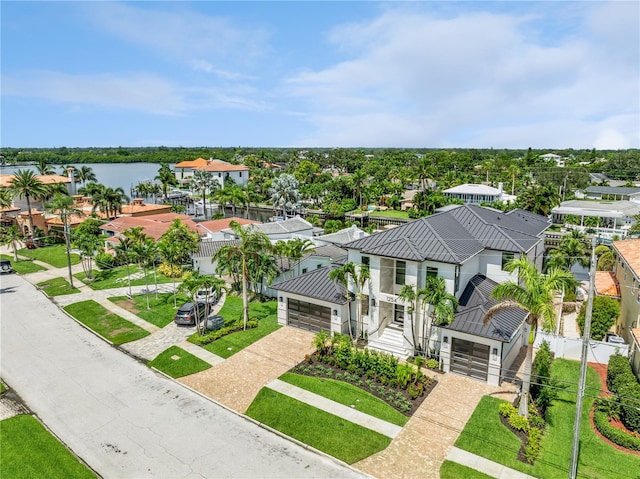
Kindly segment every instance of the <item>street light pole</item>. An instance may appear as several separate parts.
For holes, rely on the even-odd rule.
[[[65,237],[66,248],[67,262],[68,266],[69,280],[71,288],[74,288],[72,270],[70,254],[71,254],[70,247],[70,230],[68,222],[68,217],[67,213],[62,213],[63,225]]]

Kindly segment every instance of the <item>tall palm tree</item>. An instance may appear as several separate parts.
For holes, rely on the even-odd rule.
[[[92,280],[93,276],[92,272],[93,268],[93,257],[100,251],[104,251],[103,243],[100,236],[94,235],[87,232],[80,233],[77,228],[74,232],[72,239],[72,245],[80,252],[83,269],[87,279]]]
[[[108,218],[112,218],[122,211],[122,205],[130,200],[129,199],[121,187],[114,188],[101,185],[100,184],[96,191],[92,194],[91,199],[93,206],[92,211],[99,210],[105,214]]]
[[[177,290],[183,292],[189,297],[194,306],[195,316],[196,330],[198,334],[203,334],[203,329],[199,311],[201,306],[200,302],[196,298],[197,292],[205,287],[205,282],[208,281],[206,276],[200,276],[199,273],[194,271],[186,274],[184,279]]]
[[[287,241],[287,243],[290,254],[291,259],[295,262],[297,262],[297,275],[301,274],[300,273],[300,266],[299,262],[307,253],[311,253],[315,251],[315,244],[312,240],[308,239],[294,238],[294,239]]]
[[[163,196],[167,196],[168,187],[178,185],[178,180],[173,172],[167,164],[162,164],[156,175],[154,179],[160,182]]]
[[[247,194],[243,188],[237,185],[232,185],[234,186],[224,188],[228,191],[228,200],[231,204],[232,208],[232,214],[235,218],[236,214],[236,206],[239,202],[245,208],[248,203],[249,199]]]
[[[539,327],[547,331],[555,331],[555,311],[553,303],[554,295],[563,289],[571,286],[574,281],[573,275],[563,270],[552,268],[545,274],[540,273],[533,262],[524,256],[510,261],[505,265],[505,271],[517,275],[519,283],[511,280],[497,286],[491,295],[501,302],[488,310],[484,317],[484,323],[488,324],[495,315],[501,311],[512,308],[522,308],[528,312],[526,321],[530,326],[529,338],[523,376],[522,391],[519,408],[519,414],[528,418],[529,391],[530,387],[533,350],[536,332]]]
[[[31,199],[40,199],[46,196],[48,192],[47,186],[43,184],[39,178],[37,178],[33,171],[19,169],[9,181],[10,188],[15,196],[22,197],[26,199],[29,221],[29,234],[33,236],[34,230],[33,221],[33,217],[31,209]]]
[[[202,170],[195,170],[190,183],[190,189],[200,193],[202,198],[203,206],[203,216],[205,220],[207,219],[206,210],[206,197],[207,191],[210,191],[216,188],[219,184],[211,172]]]
[[[516,164],[511,164],[508,169],[508,173],[511,178],[512,182],[511,195],[513,196],[515,193],[515,181],[516,177],[520,174],[520,170]]]
[[[20,241],[22,240],[22,235],[17,226],[12,225],[7,228],[0,229],[0,245],[10,245],[13,250],[14,258],[14,262],[18,262],[18,258],[17,251],[20,245]]]
[[[328,276],[330,280],[336,281],[344,286],[345,290],[345,296],[348,306],[347,310],[349,330],[352,340],[356,340],[361,336],[362,330],[362,300],[365,295],[363,293],[365,286],[370,277],[370,269],[365,265],[357,265],[352,262],[347,262],[341,266],[330,270]],[[354,334],[351,322],[351,302],[354,298],[358,298],[356,322],[356,330]],[[350,292],[350,285],[352,282],[355,288],[355,293]]]
[[[263,255],[274,253],[274,247],[267,236],[250,225],[243,227],[236,221],[232,221],[230,225],[234,233],[240,240],[240,245],[224,245],[214,254],[213,259],[225,258],[228,260],[232,257],[236,257],[240,259],[241,263],[241,271],[243,307],[243,327],[246,331],[246,327],[248,320],[248,283],[251,279],[249,273],[248,262],[256,259]],[[227,261],[218,263],[218,267],[225,267],[230,274],[231,272],[228,267],[231,263]]]
[[[173,285],[174,301],[174,308],[177,308],[177,294],[175,277],[176,277],[174,270],[178,268],[182,264],[180,261],[180,246],[168,238],[163,238],[158,244],[158,248],[160,257],[166,265],[168,265],[171,271],[171,276]]]
[[[36,164],[36,168],[38,172],[38,174],[43,175],[50,175],[55,174],[55,170],[47,160],[43,158],[39,158]]]
[[[0,221],[4,216],[4,208],[10,208],[13,204],[13,192],[8,188],[4,187],[0,187]]]
[[[416,331],[415,325],[416,317],[418,316],[417,305],[418,294],[417,294],[415,286],[411,284],[404,284],[400,290],[398,295],[403,301],[409,305],[409,313],[411,320],[412,338],[413,342],[414,352],[415,353],[417,342],[415,331]]]
[[[425,283],[425,287],[418,291],[418,297],[422,300],[425,314],[431,307],[431,312],[425,319],[423,326],[425,329],[423,350],[425,354],[430,353],[430,338],[433,325],[440,326],[450,324],[453,320],[455,312],[458,306],[458,299],[452,294],[448,293],[445,281],[442,277],[436,276],[427,276]]]
[[[283,213],[283,218],[287,218],[287,211],[295,207],[301,198],[298,190],[299,186],[298,180],[291,174],[284,173],[273,179],[269,192],[275,210],[281,208]]]
[[[86,186],[86,182],[97,182],[97,177],[93,171],[92,167],[83,166],[76,170],[76,177],[82,184],[82,186]]]
[[[73,288],[73,278],[71,264],[71,236],[69,222],[69,217],[74,214],[80,214],[80,211],[74,207],[74,201],[70,196],[57,193],[54,196],[52,201],[45,206],[46,209],[51,212],[58,215],[62,219],[66,249],[67,261],[70,287]]]

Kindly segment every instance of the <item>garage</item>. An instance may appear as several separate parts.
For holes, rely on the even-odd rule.
[[[293,327],[313,332],[318,332],[322,330],[331,331],[331,311],[329,307],[319,305],[297,300],[297,299],[288,298],[288,310],[287,324]]]
[[[460,374],[487,382],[489,361],[490,347],[486,345],[465,340],[458,338],[453,338],[452,343],[452,350],[451,371]]]

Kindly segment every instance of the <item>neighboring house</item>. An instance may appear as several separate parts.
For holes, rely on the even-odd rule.
[[[421,190],[405,190],[402,194],[402,198],[400,202],[401,211],[404,211],[413,209],[415,195]]]
[[[338,246],[340,246],[354,240],[369,236],[369,233],[362,230],[355,225],[352,225],[351,227],[343,229],[333,233],[318,236],[314,238],[314,242],[320,246],[328,244],[332,244]]]
[[[613,241],[612,246],[617,259],[614,268],[615,275],[620,289],[620,299],[621,310],[619,319],[615,327],[616,333],[623,338],[626,343],[632,345],[634,341],[632,329],[636,328],[640,328],[640,239],[630,239],[621,241]]]
[[[198,251],[192,254],[193,269],[203,275],[212,275],[216,274],[217,262],[213,260],[213,256],[222,246],[229,245],[237,246],[241,244],[240,240],[217,240],[209,238],[203,238],[198,245]]]
[[[507,213],[472,205],[464,205],[451,210],[407,223],[390,230],[353,241],[344,245],[348,252],[348,261],[358,265],[368,265],[371,274],[359,302],[363,308],[363,328],[370,348],[388,352],[402,358],[410,357],[414,351],[414,334],[419,345],[426,341],[425,333],[428,329],[422,313],[414,319],[411,305],[400,299],[399,292],[406,283],[419,289],[424,287],[427,275],[439,276],[444,279],[448,292],[460,298],[468,283],[479,274],[498,284],[513,277],[503,269],[508,260],[523,254],[541,269],[544,252],[543,233],[550,226],[547,218],[521,210],[513,210]],[[279,324],[297,324],[298,320],[290,321],[288,301],[294,301],[295,310],[321,308],[336,310],[330,314],[322,309],[324,321],[309,323],[306,328],[325,329],[335,333],[347,333],[349,329],[344,309],[338,300],[333,301],[334,306],[323,296],[323,302],[318,302],[308,273],[273,286],[279,293]],[[482,368],[489,370],[489,363],[483,355],[484,346],[496,347],[496,340],[463,331],[449,330],[447,338],[453,346],[449,355],[464,354],[469,346],[473,358],[476,351]],[[509,340],[500,346],[498,360],[492,367],[502,367],[502,362],[512,360],[511,351],[519,342],[523,329],[519,326],[513,330]],[[352,301],[349,305],[352,324],[357,316],[357,307]],[[326,280],[313,271],[314,278],[326,287]],[[500,377],[487,375],[487,381],[496,384]],[[445,370],[449,370],[452,363],[444,363]],[[478,374],[467,369],[466,374],[473,376]],[[501,327],[497,322],[493,327]]]
[[[193,176],[194,172],[198,170],[211,172],[213,177],[218,182],[221,188],[225,188],[225,184],[230,179],[236,184],[240,186],[246,186],[249,176],[249,168],[244,165],[240,165],[232,164],[222,160],[212,158],[208,160],[199,157],[198,159],[185,161],[176,164],[174,168],[181,171],[177,177],[181,184],[187,184]]]
[[[143,198],[134,198],[130,204],[122,205],[121,211],[117,216],[124,216],[137,217],[164,214],[171,214],[171,205],[159,204],[149,204],[144,202]]]
[[[70,196],[75,193],[75,184],[70,178],[55,174],[50,175],[35,175],[44,185],[63,184]],[[22,197],[16,195],[13,199],[13,206],[26,213],[27,207],[26,200]],[[0,187],[10,187],[13,174],[0,174]],[[44,202],[42,199],[36,198],[30,198],[30,203],[32,210],[42,210]],[[34,227],[36,226],[42,229],[42,226],[36,225],[34,222]]]
[[[599,296],[606,296],[617,299],[621,298],[620,286],[613,271],[596,271],[594,286],[595,294]]]
[[[559,167],[563,167],[565,166],[565,162],[564,158],[559,155],[550,153],[544,155],[540,155],[540,158],[547,162],[551,162],[552,161]]]
[[[314,228],[313,225],[299,216],[280,221],[271,222],[251,225],[250,227],[263,233],[274,243],[279,240],[288,240],[296,238],[307,239],[312,239],[317,231],[321,229]],[[225,240],[235,239],[236,237],[232,228],[222,230]]]
[[[499,202],[506,203],[515,201],[516,196],[506,194],[503,190],[503,183],[499,183],[498,188],[480,184],[465,184],[443,190],[443,194],[448,198],[460,200],[467,204],[475,204]]]
[[[229,217],[231,218],[226,218],[215,220],[204,221],[197,224],[198,229],[204,234],[204,239],[216,241],[220,241],[225,239],[225,231],[230,229],[230,222],[235,221],[241,225],[254,224],[260,224],[260,222],[243,218],[235,217]]]
[[[108,237],[106,241],[106,247],[111,248],[118,243],[123,231],[133,227],[142,227],[145,234],[149,237],[157,241],[168,230],[175,219],[177,218],[191,230],[197,234],[200,234],[195,222],[187,215],[174,213],[166,213],[143,217],[139,217],[121,216],[100,226],[100,228]]]
[[[605,183],[609,185],[607,186],[614,187],[621,187],[625,185],[626,181],[612,179],[608,175],[601,173],[590,173],[590,181],[595,184],[600,184]],[[602,161],[606,161],[603,158]]]
[[[583,194],[586,199],[605,200],[610,200],[614,201],[623,200],[628,200],[640,203],[640,188],[636,187],[625,187],[603,186],[590,186],[585,189]]]
[[[598,234],[610,239],[615,235],[625,237],[629,228],[637,221],[633,218],[640,213],[640,203],[633,202],[627,200],[623,201],[601,202],[582,200],[572,200],[563,202],[558,206],[554,207],[551,212],[553,224],[562,224],[566,223],[566,217],[570,215],[580,218],[580,227],[586,230],[585,219],[589,217],[594,217],[598,218],[600,222],[600,226],[591,228]]]

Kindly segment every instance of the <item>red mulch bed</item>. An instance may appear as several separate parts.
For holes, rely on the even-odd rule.
[[[588,363],[588,365],[594,369],[598,374],[602,391],[600,396],[605,397],[611,395],[611,393],[607,387],[607,364],[593,363]],[[593,407],[590,412],[590,423],[593,430],[600,439],[617,449],[624,452],[640,456],[640,452],[625,448],[611,441],[602,435],[595,426],[593,419]],[[613,426],[629,434],[633,434],[620,421],[610,420],[609,423]]]

